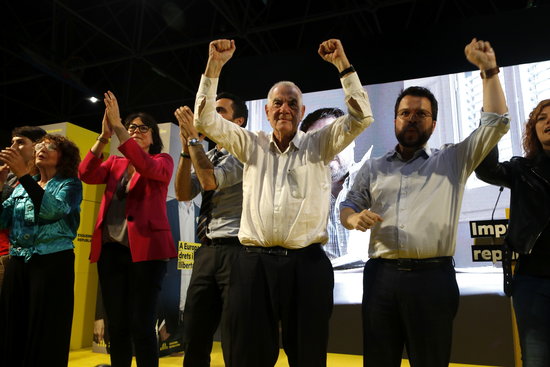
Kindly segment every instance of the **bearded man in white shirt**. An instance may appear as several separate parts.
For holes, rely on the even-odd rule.
[[[301,90],[293,83],[286,81],[276,83],[269,92],[265,112],[273,129],[272,133],[247,131],[222,118],[215,112],[215,100],[218,78],[224,65],[232,56],[235,50],[234,40],[218,40],[210,43],[208,63],[198,91],[195,107],[195,125],[197,129],[224,147],[244,164],[243,181],[243,209],[239,239],[245,247],[232,267],[229,299],[230,351],[229,366],[248,367],[270,367],[275,365],[279,352],[279,324],[282,329],[283,346],[291,366],[325,366],[328,340],[328,324],[333,304],[333,272],[331,263],[320,246],[327,241],[327,223],[331,182],[329,162],[356,138],[373,120],[368,97],[347,57],[339,40],[332,39],[321,43],[318,53],[321,57],[335,66],[339,72],[349,113],[321,130],[306,134],[298,130],[298,125],[304,115]]]

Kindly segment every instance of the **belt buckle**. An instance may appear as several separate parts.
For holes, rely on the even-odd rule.
[[[288,250],[283,248],[269,248],[268,250],[268,254],[280,256],[287,256],[288,254]]]
[[[400,271],[412,271],[413,269],[413,264],[414,266],[412,259],[409,259],[401,258],[397,260],[397,269]]]

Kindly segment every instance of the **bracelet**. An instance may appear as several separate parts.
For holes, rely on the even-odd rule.
[[[105,138],[100,135],[100,136],[97,137],[97,140],[104,144],[108,144],[109,143],[109,139]]]
[[[349,65],[351,66],[345,69],[339,73],[339,77],[342,78],[347,74],[350,73],[355,72],[353,65]]]
[[[480,71],[480,77],[483,79],[488,79],[495,75],[499,73],[500,71],[498,66],[495,67],[490,69]]]
[[[181,151],[180,156],[184,158],[188,158],[190,159],[191,157],[188,153],[182,152]]]

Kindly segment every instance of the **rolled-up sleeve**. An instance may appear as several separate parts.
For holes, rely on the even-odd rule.
[[[356,120],[360,121],[364,128],[368,127],[374,120],[367,92],[363,87],[357,74],[358,73],[352,73],[341,79],[342,86],[345,94],[345,102],[347,106],[349,114]]]
[[[248,158],[251,147],[250,143],[253,138],[253,134],[232,122],[225,119],[216,112],[215,106],[215,102],[218,80],[218,78],[209,78],[202,75],[198,92],[196,98],[194,116],[194,124],[198,131],[202,132],[211,139],[225,148],[242,162],[246,162]]]
[[[243,164],[234,157],[229,155],[225,161],[214,169],[214,174],[216,181],[218,190],[235,185],[242,182],[243,172]]]
[[[481,112],[481,125],[475,130],[465,139],[461,142],[455,145],[457,152],[457,164],[462,170],[462,176],[468,177],[489,153],[493,147],[497,145],[498,141],[508,132],[510,125],[510,118],[507,112],[503,115],[487,112]]]
[[[327,164],[333,157],[344,149],[374,121],[368,95],[366,91],[361,84],[357,73],[352,73],[341,79],[342,86],[345,94],[345,100],[348,110],[347,114],[336,119],[332,124],[328,125],[320,131],[320,142],[321,146],[320,151],[323,159]]]
[[[347,194],[346,198],[340,205],[340,209],[347,207],[352,208],[355,212],[359,212],[365,209],[369,209],[371,206],[371,197],[369,189],[370,187],[370,177],[369,173],[370,167],[370,161],[367,161],[359,171],[356,177],[351,189]]]

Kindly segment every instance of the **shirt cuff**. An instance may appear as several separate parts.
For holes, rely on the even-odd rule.
[[[345,99],[349,114],[356,120],[361,121],[367,126],[368,126],[373,122],[372,111],[368,97],[367,91],[364,89],[356,72],[353,72],[341,79],[340,78],[345,95]],[[350,98],[354,100],[358,106],[358,108],[353,108],[349,102]]]
[[[352,94],[357,91],[359,90],[363,90],[359,77],[357,73],[358,72],[353,72],[340,79],[344,91],[347,95]]]
[[[344,201],[340,203],[340,210],[347,207],[352,209],[356,212],[358,213],[361,212],[361,209],[356,206],[356,205],[352,203],[347,201]]]
[[[214,167],[213,172],[215,178],[216,184],[216,190],[220,188],[224,183],[225,185],[225,175],[222,169],[218,167]]]
[[[491,125],[500,124],[509,125],[510,120],[510,116],[508,112],[504,113],[505,114],[500,114],[492,112],[487,112],[481,111],[481,117],[480,115],[481,124],[484,125]]]

